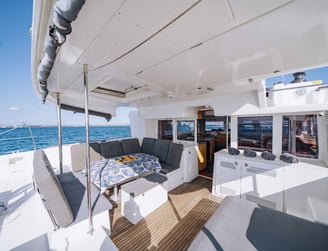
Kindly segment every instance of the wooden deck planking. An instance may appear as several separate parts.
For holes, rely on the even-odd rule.
[[[110,215],[112,224],[112,233],[111,237],[116,246],[121,250],[187,250],[192,241],[213,213],[221,201],[221,199],[211,194],[211,180],[199,177],[193,181],[182,185],[170,192],[168,201],[159,208],[135,225],[132,224],[121,215],[120,210],[121,210],[119,201]]]

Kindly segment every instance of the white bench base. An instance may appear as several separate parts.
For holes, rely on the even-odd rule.
[[[137,223],[152,212],[158,208],[167,201],[168,196],[167,191],[162,185],[163,184],[150,181],[145,178],[141,178],[121,186],[121,214],[132,223],[135,224]]]

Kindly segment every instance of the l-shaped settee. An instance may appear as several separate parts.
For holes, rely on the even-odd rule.
[[[125,155],[137,153],[143,153],[156,156],[159,160],[161,167],[161,173],[167,177],[167,181],[162,185],[169,191],[183,183],[183,171],[180,165],[183,151],[183,145],[167,140],[146,137],[142,139],[141,145],[138,138],[127,138],[119,140],[99,141],[90,143],[90,162],[94,161]],[[85,166],[85,157],[80,155],[85,153],[85,144],[81,143],[71,145],[71,165],[73,171],[81,171]]]

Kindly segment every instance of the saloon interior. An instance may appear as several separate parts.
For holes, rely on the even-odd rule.
[[[212,178],[213,174],[214,153],[229,146],[230,144],[230,117],[226,116],[215,116],[213,110],[207,107],[199,109],[196,124],[194,119],[186,120],[160,120],[158,123],[158,138],[172,140],[173,138],[173,131],[174,123],[176,123],[177,133],[177,140],[197,142],[199,151],[198,154],[198,169],[200,175]]]

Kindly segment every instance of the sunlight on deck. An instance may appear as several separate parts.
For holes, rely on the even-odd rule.
[[[112,239],[116,246],[121,250],[186,250],[189,246],[202,227],[207,221],[219,205],[221,198],[211,195],[211,180],[199,177],[193,181],[182,185],[170,192],[168,201],[163,205],[137,224],[133,225],[121,216],[119,202],[113,213],[111,211],[112,223]]]

